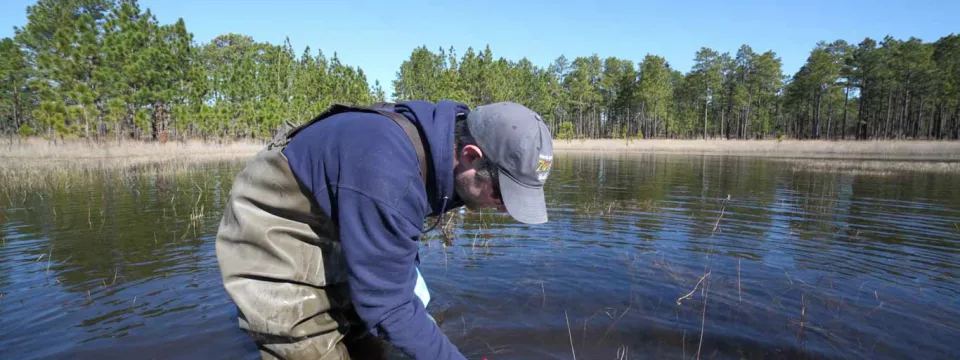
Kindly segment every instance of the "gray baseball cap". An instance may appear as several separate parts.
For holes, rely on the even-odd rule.
[[[510,102],[498,102],[477,107],[467,115],[467,121],[470,132],[485,155],[495,163],[498,169],[499,186],[507,212],[516,220],[524,223],[533,224],[545,223],[548,219],[543,188],[551,169],[553,158],[552,137],[548,127],[537,113],[522,105]]]

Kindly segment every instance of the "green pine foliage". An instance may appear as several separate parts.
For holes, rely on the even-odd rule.
[[[782,73],[781,59],[771,50],[756,50],[745,44],[731,53],[703,47],[693,55],[694,66],[686,72],[673,68],[666,58],[650,53],[638,61],[590,54],[569,58],[563,55],[542,67],[525,58],[511,60],[495,56],[489,44],[481,49],[468,48],[459,56],[454,48],[415,48],[397,70],[392,93],[387,95],[379,80],[370,84],[363,69],[342,63],[336,53],[329,55],[308,47],[298,54],[288,39],[279,45],[256,41],[248,35],[229,33],[198,44],[182,19],[172,24],[160,24],[150,10],[141,8],[136,0],[40,0],[26,9],[27,25],[15,29],[15,37],[0,40],[0,133],[24,136],[38,135],[53,140],[85,138],[99,141],[133,139],[166,141],[199,138],[207,140],[268,139],[286,122],[302,123],[334,103],[366,104],[382,101],[453,99],[475,106],[496,101],[515,101],[540,112],[558,139],[600,138],[853,139],[957,139],[960,135],[960,35],[950,34],[932,42],[888,37],[852,43],[840,40],[815,44],[802,68],[792,75]]]

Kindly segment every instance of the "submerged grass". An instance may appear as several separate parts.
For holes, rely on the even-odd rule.
[[[593,200],[585,202],[577,202],[576,209],[577,214],[583,217],[608,216],[620,211],[635,212],[647,212],[658,208],[659,204],[657,200],[651,199],[629,199],[603,200],[595,197]]]

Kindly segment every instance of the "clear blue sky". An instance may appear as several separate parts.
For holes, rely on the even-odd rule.
[[[757,52],[773,50],[782,58],[785,73],[792,74],[800,67],[817,41],[843,39],[855,44],[868,36],[879,40],[887,34],[902,39],[914,36],[930,42],[951,33],[960,33],[960,1],[950,0],[930,1],[823,1],[819,0],[779,1],[640,1],[620,0],[591,3],[586,1],[424,1],[350,1],[274,0],[269,2],[246,0],[140,0],[141,7],[151,9],[161,23],[172,23],[182,16],[197,42],[207,42],[219,34],[234,32],[250,35],[256,40],[280,44],[289,36],[298,57],[308,44],[315,53],[318,48],[330,56],[335,50],[344,63],[363,67],[371,83],[378,78],[389,98],[398,67],[416,46],[425,45],[432,50],[454,46],[459,57],[470,46],[481,49],[489,43],[495,56],[515,60],[525,56],[537,65],[545,66],[561,54],[569,58],[593,55],[622,57],[638,62],[648,53],[664,56],[674,68],[685,72],[690,69],[695,51],[704,46],[734,54],[741,44],[748,44]],[[1,0],[0,5],[0,37],[12,36],[14,27],[26,23],[25,9],[33,0]]]

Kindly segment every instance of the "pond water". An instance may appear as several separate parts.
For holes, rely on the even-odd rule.
[[[960,327],[960,174],[898,171],[884,174],[812,171],[789,161],[749,157],[584,152],[558,154],[547,188],[551,222],[533,227],[513,222],[508,217],[486,213],[453,213],[449,234],[434,231],[421,244],[421,270],[433,295],[429,310],[453,342],[471,359],[599,359],[912,358],[937,359],[954,357]],[[235,309],[223,290],[214,253],[214,237],[227,193],[241,162],[226,162],[165,169],[161,166],[54,176],[36,184],[0,184],[0,359],[89,358],[258,358],[255,347],[237,327]]]

